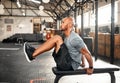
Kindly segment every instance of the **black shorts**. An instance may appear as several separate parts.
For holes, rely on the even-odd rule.
[[[57,53],[56,53],[55,49],[52,55],[53,56],[56,63],[57,68],[60,70],[65,70],[63,71],[67,70],[65,71],[69,70],[73,70],[72,65],[71,66],[72,59],[69,54],[68,50],[65,44],[63,43]]]

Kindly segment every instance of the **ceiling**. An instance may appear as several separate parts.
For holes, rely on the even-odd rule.
[[[37,17],[41,16],[46,17],[50,16],[51,17],[54,19],[59,19],[65,16],[71,15],[75,15],[74,14],[76,11],[77,10],[79,14],[82,7],[83,10],[85,8],[89,10],[93,10],[94,8],[94,0],[50,0],[49,3],[45,3],[41,0],[35,0],[39,2],[39,3],[34,2],[31,0],[0,0],[3,5],[4,5],[5,13],[0,15],[3,16],[24,16],[29,17],[29,16],[33,17],[36,16],[34,17],[38,16]],[[42,12],[40,7],[43,6],[44,6],[44,8]],[[19,7],[17,3],[18,3],[18,1],[21,7]],[[101,1],[103,0],[101,0],[99,0]],[[107,0],[104,0],[105,1]]]

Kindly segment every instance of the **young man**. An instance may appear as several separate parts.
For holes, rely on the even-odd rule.
[[[84,55],[87,60],[89,64],[89,68],[86,68],[87,75],[88,74],[92,74],[93,72],[93,61],[90,53],[87,48],[85,44],[79,35],[73,31],[73,26],[74,26],[73,22],[74,23],[72,18],[71,17],[67,17],[62,20],[61,29],[64,33],[65,37],[63,42],[63,40],[61,36],[57,35],[56,35],[50,39],[48,40],[36,49],[29,45],[30,44],[25,43],[24,46],[24,52],[28,61],[30,62],[34,59],[40,54],[49,50],[53,48],[55,48],[55,50],[53,54],[53,57],[64,54],[60,51],[63,51],[67,49],[65,48],[66,46],[68,51],[70,55],[70,56],[72,59],[71,63],[68,69],[66,70],[77,70],[78,68],[81,64],[82,59],[82,55]],[[61,69],[64,70],[64,69],[65,68]]]

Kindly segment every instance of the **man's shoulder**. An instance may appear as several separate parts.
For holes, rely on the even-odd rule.
[[[81,41],[81,37],[78,35],[80,34],[78,34],[73,31],[70,38],[73,39],[80,39]]]

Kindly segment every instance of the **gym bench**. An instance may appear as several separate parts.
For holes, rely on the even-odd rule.
[[[58,67],[53,67],[52,70],[53,72],[56,76],[54,82],[54,83],[58,83],[61,77],[69,75],[79,75],[86,74],[86,71],[84,69],[80,69],[75,71],[60,71],[56,68]],[[115,83],[115,78],[114,71],[119,71],[120,69],[118,68],[94,68],[94,70],[93,74],[102,73],[109,73],[111,78],[111,83]]]

